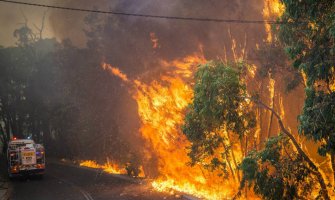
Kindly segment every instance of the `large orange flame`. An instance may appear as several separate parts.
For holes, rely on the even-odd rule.
[[[182,133],[180,129],[183,122],[184,115],[184,111],[193,98],[193,91],[189,82],[197,65],[206,62],[205,58],[200,54],[195,54],[181,59],[170,61],[161,61],[162,67],[168,71],[158,79],[147,84],[138,80],[129,81],[122,72],[105,63],[101,66],[117,76],[122,80],[129,83],[131,87],[131,92],[138,105],[138,113],[140,117],[142,125],[139,131],[146,142],[146,147],[149,151],[153,151],[158,158],[158,170],[160,175],[156,180],[152,182],[152,186],[159,191],[171,192],[171,190],[191,194],[198,197],[209,199],[225,199],[232,196],[236,192],[238,183],[234,181],[220,177],[215,173],[206,171],[199,165],[192,167],[186,164],[190,161],[187,155],[187,147],[191,144]]]

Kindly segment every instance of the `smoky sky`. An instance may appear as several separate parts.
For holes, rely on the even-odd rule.
[[[48,9],[37,7],[28,6],[20,5],[4,2],[0,2],[0,22],[1,26],[0,37],[0,45],[5,46],[14,46],[16,41],[13,35],[14,31],[25,24],[27,24],[33,31],[37,31],[36,27],[40,28],[41,26],[43,16],[46,11],[45,29],[44,27],[43,33],[44,37],[55,37],[49,25],[48,18],[50,13]],[[21,2],[38,3],[52,3],[52,0],[36,1],[38,0],[26,0]]]
[[[246,24],[226,23],[204,22],[147,18],[113,15],[105,15],[101,14],[96,16],[98,20],[90,25],[101,25],[96,34],[87,39],[84,30],[90,30],[84,19],[88,17],[88,13],[53,10],[50,14],[50,25],[57,38],[70,38],[73,43],[77,45],[84,46],[88,45],[88,39],[96,45],[102,46],[101,57],[112,64],[118,66],[127,73],[135,76],[155,67],[159,59],[169,60],[183,57],[199,50],[199,46],[203,46],[203,51],[207,59],[212,59],[221,58],[226,54],[228,58],[232,58],[232,39],[237,40],[237,49],[241,49],[245,42],[248,50],[254,49],[256,44],[262,42],[264,38],[264,25],[260,24]],[[147,0],[122,0],[110,1],[104,0],[98,1],[78,1],[71,0],[67,1],[60,1],[54,4],[70,7],[78,7],[87,9],[112,10],[110,11],[143,14],[173,16],[207,18],[254,20],[262,20],[262,16],[263,2],[258,0],[239,1],[221,0],[171,0],[167,1]],[[159,46],[157,49],[152,48],[151,33],[154,33],[158,40]]]
[[[143,57],[148,58],[144,54],[153,51],[149,33],[154,32],[158,39],[160,45],[160,49],[155,49],[155,56],[168,59],[178,57],[182,57],[198,49],[199,44],[203,45],[205,55],[212,59],[222,55],[226,51],[228,55],[232,53],[230,51],[231,45],[231,39],[227,31],[230,30],[233,37],[242,44],[247,37],[247,47],[252,48],[256,43],[260,43],[264,37],[264,25],[260,24],[244,24],[204,22],[145,18],[114,15],[108,15],[102,14],[98,17],[107,24],[100,33],[102,38],[101,42],[106,50],[106,54],[112,54],[114,49],[119,49],[119,51],[131,53],[136,57]],[[259,0],[238,0],[234,1],[224,0],[171,0],[167,1],[147,0],[101,0],[97,1],[89,0],[82,1],[74,0],[50,0],[46,1],[36,0],[26,0],[23,2],[47,4],[60,6],[90,9],[109,10],[117,12],[188,17],[231,19],[254,20],[262,20],[263,2]],[[55,37],[59,40],[69,38],[73,44],[81,47],[85,47],[87,43],[87,38],[83,30],[87,28],[83,19],[90,13],[28,6],[5,3],[0,3],[0,21],[3,28],[0,34],[1,38],[1,45],[13,45],[15,41],[12,34],[14,30],[24,23],[26,19],[31,27],[35,30],[35,25],[40,26],[43,13],[46,12],[46,16],[44,34],[45,37]],[[116,64],[124,64],[116,59]]]
[[[170,59],[184,56],[199,49],[199,45],[203,45],[205,55],[209,58],[216,58],[226,53],[231,56],[231,39],[228,33],[230,29],[232,37],[242,45],[247,38],[247,48],[254,48],[256,43],[261,43],[264,38],[264,24],[246,24],[203,22],[146,18],[101,14],[97,16],[105,26],[100,31],[99,40],[105,50],[103,56],[108,57],[113,54],[115,64],[124,67],[136,64],[119,61],[124,60],[122,55],[129,54],[133,56],[132,60],[145,59],[135,65],[142,65],[146,69],[150,67],[145,61],[149,57]],[[171,0],[167,1],[147,0],[101,0],[97,1],[89,0],[82,1],[74,0],[50,0],[46,1],[36,0],[25,0],[24,2],[47,4],[60,6],[90,9],[109,10],[117,12],[158,15],[188,17],[230,19],[257,20],[262,20],[263,1],[257,0],[238,0],[234,1],[224,0]],[[88,28],[84,20],[90,13],[82,12],[18,5],[5,3],[0,3],[0,20],[2,27],[0,44],[6,46],[14,44],[13,31],[27,20],[31,28],[35,29],[35,25],[40,26],[43,13],[46,12],[45,28],[43,32],[45,37],[56,37],[59,41],[68,38],[77,46],[84,47],[88,44],[84,30]],[[150,35],[153,31],[157,37],[159,44],[159,48],[153,50]]]

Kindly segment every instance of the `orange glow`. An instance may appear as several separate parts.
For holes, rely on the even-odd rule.
[[[123,168],[121,168],[117,165],[112,163],[108,163],[101,165],[94,161],[89,160],[85,160],[85,161],[80,162],[80,166],[82,166],[96,169],[100,169],[104,171],[105,172],[112,174],[126,174],[126,170]]]
[[[331,91],[335,91],[335,79],[331,79],[333,80],[330,80],[329,86],[330,86]],[[334,71],[335,66],[333,66],[331,72],[333,74],[335,74],[335,69]],[[334,181],[335,183],[335,180]]]
[[[282,15],[285,9],[284,5],[279,1],[281,0],[264,0],[263,17],[266,20],[275,20]],[[273,38],[273,36],[271,30],[271,25],[269,24],[265,24],[265,30],[267,34],[267,38],[266,41],[268,42],[272,42]]]
[[[228,179],[218,176],[218,171],[210,172],[203,169],[201,165],[197,165],[193,167],[186,165],[190,160],[187,154],[187,148],[191,144],[182,133],[180,128],[183,123],[185,109],[192,100],[193,96],[193,91],[191,85],[193,74],[199,64],[206,62],[202,54],[198,53],[184,58],[171,61],[161,61],[161,65],[167,72],[148,84],[138,80],[121,79],[127,81],[130,87],[129,90],[136,101],[138,105],[138,113],[140,117],[141,123],[140,133],[146,142],[146,147],[148,151],[153,151],[158,157],[158,166],[159,176],[156,180],[152,182],[152,186],[158,191],[167,192],[172,192],[176,191],[191,194],[197,197],[209,199],[224,199],[228,197],[232,197],[237,191],[239,183],[231,177]],[[239,149],[234,146],[233,148],[237,160],[240,161],[242,156]],[[108,64],[103,64],[102,67],[111,66]],[[149,160],[151,155],[147,155],[148,158],[143,158]],[[118,76],[123,72],[118,73],[114,75]],[[233,167],[235,172],[238,169]]]
[[[279,97],[279,112],[282,119],[285,119],[285,110],[283,102],[283,97],[281,94]]]
[[[229,185],[224,191],[220,185],[223,179],[212,174],[213,180],[203,174],[201,168],[197,167],[191,167],[186,165],[189,160],[186,149],[190,143],[181,132],[180,127],[182,125],[184,116],[184,110],[191,101],[193,96],[192,88],[186,83],[185,79],[191,77],[196,66],[201,63],[205,62],[204,56],[194,55],[180,60],[175,60],[171,62],[164,61],[162,63],[164,67],[173,67],[171,71],[166,75],[161,76],[160,79],[149,84],[137,84],[137,90],[134,97],[138,104],[138,111],[142,122],[141,133],[151,148],[155,150],[159,157],[158,171],[160,172],[160,177],[151,184],[158,191],[170,192],[175,191],[184,192],[199,197],[204,197],[210,199],[221,199],[226,197],[231,191]]]
[[[248,71],[249,75],[252,79],[256,77],[255,76],[257,71],[257,66],[254,64],[248,66]]]
[[[108,70],[111,74],[116,76],[118,77],[122,80],[126,82],[128,82],[128,79],[126,75],[121,72],[118,68],[116,68],[109,64],[104,63],[103,62],[102,67],[104,70]]]
[[[275,80],[273,78],[269,77],[269,87],[268,85],[270,95],[270,99],[273,99],[275,94]],[[274,102],[272,100],[270,103],[270,107],[273,107],[274,106]]]

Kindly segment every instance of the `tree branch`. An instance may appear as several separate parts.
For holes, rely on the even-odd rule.
[[[256,99],[250,98],[248,98],[259,105],[272,112],[275,117],[277,118],[279,125],[280,128],[283,133],[288,136],[297,150],[300,156],[307,162],[314,172],[320,184],[321,188],[322,195],[326,200],[330,200],[330,198],[328,194],[327,187],[323,178],[323,177],[318,168],[314,163],[306,154],[302,149],[295,138],[294,137],[284,126],[281,118],[277,112],[272,108],[260,101]]]

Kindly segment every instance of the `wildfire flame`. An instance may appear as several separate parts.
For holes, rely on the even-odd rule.
[[[170,61],[161,61],[162,68],[169,69],[167,73],[161,75],[159,79],[155,80],[148,84],[144,83],[139,80],[130,80],[119,70],[106,63],[102,64],[102,68],[109,70],[113,75],[117,76],[122,80],[129,83],[131,88],[130,92],[138,105],[138,113],[140,117],[142,125],[140,129],[143,138],[145,139],[148,151],[154,151],[158,158],[158,170],[160,175],[156,180],[152,182],[152,186],[158,191],[162,191],[166,192],[177,191],[193,195],[197,197],[209,199],[224,199],[235,194],[238,187],[237,182],[227,179],[225,180],[214,173],[208,172],[202,169],[200,165],[192,167],[186,164],[190,161],[187,155],[187,147],[191,144],[180,130],[184,117],[184,111],[193,98],[193,90],[189,83],[197,65],[206,62],[204,57],[201,53],[188,56],[182,59]]]
[[[128,82],[128,79],[126,75],[121,72],[118,68],[116,68],[111,65],[106,63],[102,63],[102,67],[105,71],[106,70],[110,71],[110,73],[118,77],[124,81],[124,82]]]
[[[108,173],[115,174],[126,174],[126,170],[124,168],[120,168],[118,165],[111,163],[107,162],[106,164],[101,165],[99,164],[95,161],[90,160],[86,160],[81,162],[80,161],[80,166],[82,166],[97,169],[101,169],[106,172]]]
[[[263,17],[266,20],[273,20],[282,15],[285,9],[285,6],[279,1],[281,0],[264,0]],[[273,36],[271,30],[271,25],[269,24],[265,24],[265,30],[267,34],[266,42],[272,42],[273,38]]]
[[[162,60],[160,64],[167,72],[160,76],[155,80],[147,84],[141,80],[128,79],[127,75],[120,71],[118,68],[106,63],[102,63],[102,68],[108,71],[113,75],[118,77],[130,87],[129,91],[136,102],[138,106],[138,112],[141,122],[141,127],[139,131],[146,142],[145,152],[153,152],[157,156],[159,177],[152,182],[152,187],[161,192],[170,192],[177,191],[193,195],[200,198],[211,199],[226,199],[231,197],[237,192],[239,183],[232,178],[224,179],[216,174],[202,169],[200,165],[192,167],[187,165],[189,158],[187,155],[187,148],[191,144],[182,133],[180,127],[183,122],[185,109],[192,100],[193,96],[193,92],[190,82],[196,66],[207,61],[202,54],[199,53],[188,56],[184,58],[171,61]],[[263,18],[266,20],[272,20],[282,15],[285,8],[280,2],[280,0],[264,0]],[[108,164],[100,165],[93,161],[84,161],[79,165],[93,168],[102,169],[107,172],[112,173],[123,174],[127,172],[117,165]],[[231,35],[232,45],[232,50],[235,62],[246,57],[245,45],[238,57],[236,52],[237,48],[236,42]],[[270,78],[268,85],[270,100],[275,96],[275,79]],[[156,34],[152,32],[149,37],[152,43],[152,49],[160,48]],[[265,24],[265,28],[267,35],[266,42],[273,42],[273,37],[270,24]],[[233,145],[231,150],[235,153],[237,162],[242,159],[242,151]],[[280,98],[279,104],[280,116],[285,117],[284,102]],[[257,69],[256,65],[252,65],[249,70],[250,77],[254,79]],[[147,158],[144,158],[144,162],[148,162],[153,155],[148,153]],[[248,199],[258,199],[252,194],[248,195]],[[255,136],[260,133],[260,124],[258,126]],[[274,102],[270,102],[270,106],[274,108]],[[141,168],[143,175],[144,173],[143,168]],[[238,170],[235,167],[232,171]]]

